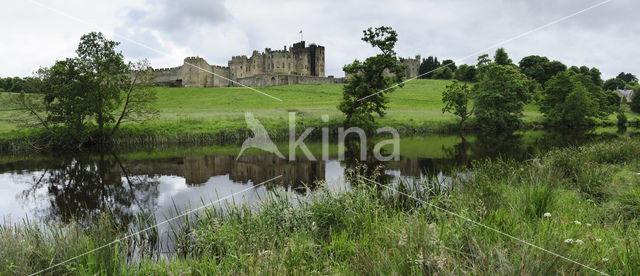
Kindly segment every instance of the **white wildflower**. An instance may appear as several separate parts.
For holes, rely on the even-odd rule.
[[[581,222],[576,220],[575,222],[574,220],[574,224],[579,225],[581,225]]]
[[[424,261],[424,256],[422,252],[423,251],[420,251],[417,257],[418,257],[415,261],[414,259],[415,264],[420,265],[418,264],[423,264],[425,260]]]
[[[591,227],[592,225],[589,223],[586,224],[587,227]]]
[[[596,238],[595,241],[598,242],[602,242],[602,239],[598,238]]]
[[[548,213],[544,213],[543,216],[544,217],[551,217],[551,213],[547,212]]]
[[[570,238],[569,239],[565,239],[564,242],[567,243],[571,244],[574,243],[574,240]]]
[[[584,244],[584,242],[582,240],[578,239],[574,241],[576,242],[574,243],[579,244]]]
[[[603,263],[604,262],[608,262],[610,260],[607,258],[602,258]]]

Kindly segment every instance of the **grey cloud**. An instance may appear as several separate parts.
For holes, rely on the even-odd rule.
[[[288,1],[217,0],[211,1],[198,0],[176,1],[163,0],[155,2],[147,2],[132,8],[123,7],[125,18],[117,17],[122,23],[115,32],[162,51],[176,55],[201,55],[213,64],[224,64],[233,55],[250,55],[252,50],[277,49],[300,40],[298,30],[303,29],[306,41],[326,46],[326,74],[341,76],[341,67],[356,58],[362,59],[375,54],[375,50],[360,40],[363,29],[371,26],[390,25],[399,32],[398,52],[402,57],[435,55],[441,58],[460,58],[595,4],[604,0],[490,0],[486,1],[448,0],[415,1],[409,0],[356,1],[333,0],[324,1],[310,0]],[[640,23],[635,14],[640,8],[638,0],[614,0],[599,7],[501,46],[506,48],[514,61],[531,54],[544,55],[569,65],[585,65],[599,67],[607,78],[621,71],[639,73],[636,66],[640,61],[635,45],[640,42],[639,33]],[[121,42],[124,54],[133,58],[150,58],[152,62],[166,62],[160,66],[176,66],[183,56],[168,59],[160,54],[116,37]],[[475,64],[475,56],[462,62]],[[20,21],[5,16],[7,22]],[[38,36],[38,30],[33,29],[34,36]]]

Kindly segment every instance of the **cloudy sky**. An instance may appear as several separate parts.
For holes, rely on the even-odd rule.
[[[486,0],[482,1],[452,0],[408,1],[403,0],[381,1],[318,0],[306,1],[185,0],[181,1],[120,0],[98,1],[74,0],[0,0],[0,76],[28,76],[40,66],[49,66],[56,60],[73,56],[81,35],[91,31],[101,31],[111,38],[121,42],[120,49],[129,60],[148,58],[154,68],[178,66],[186,56],[202,56],[211,64],[225,65],[232,55],[250,55],[252,50],[277,49],[300,40],[299,30],[303,30],[304,40],[326,46],[326,75],[344,76],[340,67],[356,58],[362,59],[376,52],[360,40],[363,29],[371,26],[388,25],[397,30],[399,35],[397,53],[406,57],[435,55],[440,58],[463,59],[460,63],[474,63],[479,51],[494,52],[497,44],[505,47],[514,61],[531,54],[543,55],[570,65],[585,65],[600,68],[605,78],[611,77],[622,71],[640,74],[640,58],[638,45],[640,41],[640,0],[614,0],[548,27],[522,36],[518,36],[544,25],[603,2],[605,0]]]

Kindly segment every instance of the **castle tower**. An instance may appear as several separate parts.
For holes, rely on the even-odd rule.
[[[211,67],[203,58],[197,57],[188,57],[184,59],[184,63],[182,67],[182,83],[183,87],[213,87],[213,75],[206,71],[211,71]]]

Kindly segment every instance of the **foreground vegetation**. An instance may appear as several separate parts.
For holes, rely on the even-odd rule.
[[[637,218],[640,214],[640,141],[632,138],[574,148],[555,150],[524,162],[501,160],[477,162],[469,172],[461,172],[442,182],[432,179],[415,182],[405,181],[396,186],[400,193],[362,179],[357,172],[367,171],[366,178],[381,179],[377,171],[358,166],[350,176],[352,190],[348,191],[330,191],[322,185],[305,199],[297,201],[280,192],[263,200],[258,210],[238,207],[222,213],[209,209],[173,228],[176,251],[169,259],[156,259],[153,254],[155,230],[80,257],[46,272],[50,274],[182,274],[320,273],[325,274],[359,273],[364,274],[476,273],[493,275],[584,274],[595,272],[435,208],[439,207],[527,241],[608,274],[638,274],[640,266],[640,230]],[[40,226],[33,222],[16,225],[6,224],[0,230],[0,274],[29,274],[98,247],[123,235],[105,215],[96,228],[85,229],[73,224]],[[135,245],[143,258],[131,262],[129,251]],[[152,220],[141,224],[154,224]]]

